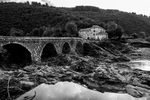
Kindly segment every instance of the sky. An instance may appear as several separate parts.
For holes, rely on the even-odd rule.
[[[132,12],[136,12],[138,14],[144,14],[150,16],[150,0],[51,0],[52,3],[56,6],[75,7],[73,6],[80,5],[89,5],[98,7],[104,9],[117,9],[123,11]]]
[[[78,5],[85,5],[94,6],[104,9],[117,9],[121,11],[130,12],[134,12],[138,14],[142,14],[145,15],[150,16],[150,0],[28,0],[29,1],[34,1],[41,2],[42,4],[46,2],[49,4],[51,4],[57,7],[74,7]],[[26,0],[8,0],[7,1],[18,1],[16,2],[24,1],[28,1]],[[3,0],[3,1],[6,1],[6,0]],[[1,2],[2,0],[1,0],[0,0]]]

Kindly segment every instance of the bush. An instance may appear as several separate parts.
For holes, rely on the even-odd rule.
[[[10,36],[24,36],[24,32],[22,30],[18,29],[17,29],[13,27],[14,28],[11,28],[9,33],[7,34]]]
[[[46,27],[42,27],[38,28],[34,28],[28,35],[29,36],[42,36],[44,32],[45,28]]]
[[[73,22],[67,22],[65,28],[66,31],[72,35],[70,36],[77,37],[78,35],[77,25]]]
[[[47,27],[44,31],[42,36],[47,37],[52,37],[53,35],[53,33],[50,27]]]
[[[150,42],[150,37],[149,35],[146,39],[146,41]]]
[[[108,23],[107,24],[107,28],[108,38],[111,39],[115,39],[120,40],[122,36],[122,35],[124,32],[123,28],[119,25],[114,22],[110,22]]]

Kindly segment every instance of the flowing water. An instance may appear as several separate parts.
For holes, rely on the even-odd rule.
[[[145,98],[147,97],[140,98],[136,98],[128,94],[114,93],[107,92],[103,93],[96,91],[88,89],[78,84],[71,82],[58,82],[57,84],[53,85],[42,84],[28,92],[23,95],[16,100],[20,100],[51,100],[149,100]]]
[[[150,71],[150,60],[135,60],[130,62],[133,63],[132,66],[133,64],[132,68],[140,69],[146,71]]]

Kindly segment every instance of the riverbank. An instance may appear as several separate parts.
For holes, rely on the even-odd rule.
[[[134,58],[142,58],[141,54],[133,46],[131,49],[130,45],[114,42],[115,43],[106,42],[108,43],[103,43],[97,44],[93,43],[91,46],[91,51],[90,51],[88,56],[76,55],[72,54],[62,55],[48,59],[47,61],[40,64],[39,65],[35,64],[30,65],[22,68],[15,68],[15,66],[12,68],[1,68],[0,73],[0,99],[2,100],[6,100],[7,97],[9,100],[14,99],[18,97],[26,92],[43,83],[50,84],[55,84],[59,82],[67,81],[76,83],[86,87],[89,89],[94,90],[101,92],[125,93],[127,93],[132,96],[137,98],[141,97],[145,97],[149,96],[150,92],[150,76],[149,78],[150,74],[148,71],[145,71],[137,69],[133,69],[132,66],[127,63]]]

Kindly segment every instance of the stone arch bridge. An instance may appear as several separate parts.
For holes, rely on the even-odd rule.
[[[7,45],[14,44],[16,44],[24,47],[24,48],[28,50],[31,55],[31,58],[32,62],[38,63],[36,62],[41,62],[41,59],[42,53],[44,49],[48,44],[52,44],[55,49],[57,53],[58,54],[59,54],[63,53],[63,49],[65,45],[69,48],[68,54],[69,53],[77,53],[79,49],[82,49],[83,51],[83,45],[90,42],[88,41],[90,40],[82,39],[84,38],[70,37],[13,37],[7,36],[4,36],[0,37],[0,46],[1,48]]]

